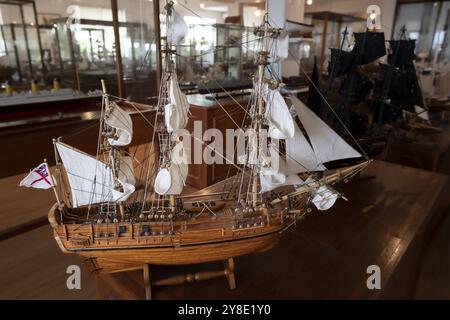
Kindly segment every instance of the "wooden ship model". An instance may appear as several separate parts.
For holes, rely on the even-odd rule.
[[[183,21],[174,9],[172,2],[166,6],[167,30],[166,43],[162,52],[164,69],[162,76],[158,103],[151,116],[146,118],[153,129],[153,135],[144,167],[143,184],[139,185],[133,170],[137,163],[125,152],[134,134],[130,115],[122,109],[114,97],[104,93],[97,154],[90,155],[65,143],[64,137],[54,140],[59,184],[66,192],[60,192],[59,201],[50,210],[48,216],[56,241],[63,252],[77,254],[91,263],[96,271],[110,273],[138,269],[146,265],[179,265],[224,260],[254,252],[269,250],[276,245],[282,233],[291,227],[315,206],[322,211],[332,207],[338,198],[343,197],[337,188],[363,170],[370,162],[327,125],[296,97],[283,98],[280,92],[280,83],[270,74],[270,45],[281,31],[270,25],[267,15],[257,33],[261,38],[261,48],[257,55],[258,71],[255,75],[250,107],[247,112],[249,134],[245,136],[245,154],[238,157],[238,174],[217,184],[189,195],[182,195],[188,171],[187,152],[179,138],[179,131],[186,127],[189,116],[189,102],[179,88],[174,60],[176,44],[184,35]],[[342,159],[354,159],[354,164],[329,171],[326,164]],[[66,200],[63,195],[67,193],[71,194]]]

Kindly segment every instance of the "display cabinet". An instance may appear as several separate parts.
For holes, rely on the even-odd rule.
[[[36,9],[34,1],[20,0],[0,0],[0,10],[2,13],[2,18],[0,26],[0,82],[9,81],[16,85],[23,85],[28,84],[34,79],[40,78],[46,74],[46,70],[43,61],[43,56],[39,29],[36,18]]]
[[[194,86],[199,84],[202,88],[206,84],[213,84],[217,82],[225,84],[230,82],[239,83],[246,87],[251,80],[250,77],[256,70],[256,65],[254,59],[254,55],[257,50],[257,38],[254,33],[256,29],[233,24],[197,24],[195,25],[189,25],[189,31],[188,35],[184,41],[177,49],[179,54],[177,60],[178,68],[183,76],[181,80],[190,83]]]

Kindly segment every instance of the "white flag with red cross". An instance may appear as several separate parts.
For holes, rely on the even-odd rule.
[[[24,187],[30,187],[40,189],[48,189],[53,187],[53,180],[50,176],[50,171],[49,171],[47,163],[44,162],[34,169],[20,182],[19,186]]]

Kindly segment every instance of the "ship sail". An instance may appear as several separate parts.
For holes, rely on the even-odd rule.
[[[184,20],[182,16],[179,15],[173,7],[171,9],[171,17],[172,19],[167,31],[167,39],[168,43],[173,44],[175,45],[180,43],[188,33],[188,26]]]
[[[361,33],[354,33],[355,41],[355,45],[352,52],[359,54],[359,57],[357,58],[358,64],[368,64],[386,55],[385,39],[384,32],[363,32]]]
[[[309,143],[304,135],[301,131],[297,124],[293,124],[295,125],[295,133],[293,139],[286,139],[286,155],[287,153],[286,162],[286,174],[296,174],[305,172],[318,171],[323,171],[327,169],[323,165],[319,163],[317,157]]]
[[[326,211],[332,208],[336,202],[339,197],[339,193],[332,188],[331,186],[327,185],[322,185],[312,192],[311,197],[312,195],[312,202],[319,211]],[[307,185],[314,182],[314,180],[310,178],[305,181],[305,185]]]
[[[279,34],[275,37],[269,39],[270,55],[270,59],[273,63],[277,63],[288,58],[289,54],[289,35],[287,31],[288,30],[281,30]]]
[[[399,67],[409,64],[415,59],[415,44],[416,40],[390,40],[389,42],[392,53],[388,57],[389,64]]]
[[[331,48],[331,57],[330,62],[328,66],[328,73],[332,78],[336,77],[340,77],[349,73],[356,67],[356,62],[358,55],[355,53],[333,48]]]
[[[76,208],[81,206],[106,202],[115,202],[124,201],[136,190],[133,184],[121,180],[121,177],[128,181],[130,180],[130,171],[124,165],[123,170],[119,170],[119,181],[122,190],[117,190],[115,184],[113,172],[109,166],[93,157],[67,145],[57,142],[56,147],[66,170],[71,191],[72,201],[72,206]]]
[[[297,174],[288,174],[286,170],[286,162],[280,158],[278,165],[278,170],[272,169],[265,170],[261,171],[260,176],[261,191],[262,193],[271,191],[284,186],[300,185],[304,183],[303,180],[298,177]]]
[[[292,138],[295,133],[294,123],[288,107],[284,99],[280,94],[279,90],[273,90],[268,88],[267,83],[264,88],[264,99],[266,103],[266,112],[265,116],[269,123],[269,131],[268,133],[269,137],[276,139],[285,139]]]
[[[105,113],[105,123],[109,126],[115,129],[115,136],[112,138],[108,138],[108,143],[112,146],[126,146],[130,144],[132,139],[133,131],[132,124],[132,120],[129,114],[123,110],[114,102],[110,102],[107,109]]]
[[[169,99],[170,103],[165,106],[165,121],[168,133],[171,133],[177,130],[182,129],[186,127],[188,121],[189,103],[185,94],[180,90],[176,77],[172,76],[169,82]]]
[[[119,173],[118,180],[132,185],[136,185],[136,179],[134,174],[133,159],[129,156],[123,156],[120,158],[119,165]]]
[[[183,146],[183,142],[178,142],[174,147],[171,152],[171,160],[170,167],[166,168],[160,168],[156,177],[154,186],[155,192],[161,195],[180,195],[184,188],[188,173],[188,168],[187,153]]]
[[[333,161],[352,158],[358,158],[362,155],[358,152],[347,143],[333,130],[307,107],[296,97],[292,97],[293,104],[298,116],[306,131],[313,147],[313,149],[319,163],[321,164]]]

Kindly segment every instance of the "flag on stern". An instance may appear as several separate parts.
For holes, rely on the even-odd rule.
[[[47,163],[44,162],[31,171],[20,183],[19,186],[24,187],[30,187],[40,189],[48,189],[53,187],[53,180],[50,175]]]

